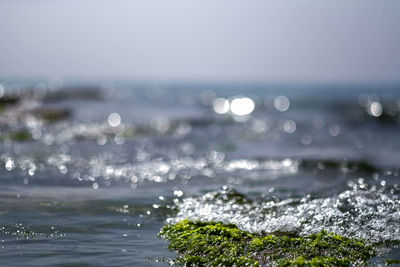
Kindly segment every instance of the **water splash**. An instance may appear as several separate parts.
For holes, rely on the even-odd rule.
[[[397,196],[384,193],[380,191],[345,191],[338,195],[332,197],[312,199],[306,197],[302,199],[289,199],[281,201],[274,200],[268,201],[254,201],[232,190],[224,189],[220,191],[208,193],[200,197],[189,197],[177,203],[178,213],[175,217],[168,219],[168,223],[177,222],[186,218],[193,220],[212,221],[221,221],[227,223],[232,223],[244,230],[252,232],[290,232],[302,235],[308,235],[325,230],[346,236],[360,238],[372,242],[376,242],[400,240],[400,201]]]

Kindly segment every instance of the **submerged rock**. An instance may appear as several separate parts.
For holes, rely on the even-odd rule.
[[[276,266],[348,266],[352,264],[365,264],[368,259],[375,255],[373,247],[358,239],[349,238],[324,231],[305,237],[294,236],[288,233],[270,234],[264,234],[252,233],[238,229],[235,225],[216,222],[207,222],[183,220],[178,223],[164,226],[161,230],[160,235],[170,242],[169,248],[179,254],[176,260],[176,264],[192,266],[258,266],[265,264]]]
[[[71,111],[68,109],[47,108],[42,108],[34,111],[33,114],[44,120],[49,123],[51,123],[66,119],[68,119],[71,115]]]
[[[5,97],[0,97],[0,107],[4,108],[4,106],[13,105],[17,104],[20,100],[18,97],[8,96],[3,96]]]
[[[32,135],[28,131],[22,130],[21,131],[5,133],[1,136],[0,137],[0,141],[9,140],[17,141],[22,142],[32,141]]]
[[[102,100],[105,98],[103,90],[101,88],[94,86],[72,86],[70,87],[65,87],[57,91],[53,92],[49,92],[45,95],[44,100],[46,102],[58,102],[68,100]]]
[[[301,160],[301,167],[305,168],[316,169],[328,169],[337,170],[337,169],[356,172],[371,174],[380,170],[378,167],[364,160],[342,161],[325,159],[327,160],[314,160],[311,159],[307,160]]]

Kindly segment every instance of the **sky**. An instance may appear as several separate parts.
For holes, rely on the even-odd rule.
[[[175,80],[295,82],[379,82],[394,83],[400,82],[400,0],[335,0],[330,1],[312,0],[297,1],[275,0],[100,0],[0,0],[0,78],[46,78],[54,76],[83,79],[152,79]]]

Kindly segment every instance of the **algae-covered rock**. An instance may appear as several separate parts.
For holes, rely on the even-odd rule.
[[[0,141],[9,140],[17,141],[22,142],[32,141],[32,136],[28,131],[22,130],[21,131],[5,133],[1,136],[0,137]]]
[[[178,223],[164,226],[159,234],[170,242],[169,248],[179,254],[176,260],[177,264],[193,266],[258,266],[265,264],[276,266],[348,266],[352,264],[363,264],[374,255],[374,249],[361,240],[344,237],[323,231],[317,234],[304,237],[299,237],[286,234],[259,234],[251,233],[238,229],[235,225],[216,222],[206,222],[183,220]]]
[[[386,261],[386,265],[389,265],[400,264],[400,259],[387,259]]]
[[[47,109],[44,108],[36,110],[32,113],[34,114],[40,118],[41,118],[46,121],[46,122],[51,123],[66,119],[70,117],[71,113],[71,111],[67,109],[45,108]]]
[[[10,105],[14,105],[19,102],[20,99],[18,97],[8,96],[2,96],[4,97],[0,97],[0,107],[8,106]]]

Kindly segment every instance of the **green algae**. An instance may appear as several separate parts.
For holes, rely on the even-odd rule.
[[[375,254],[374,249],[361,240],[349,238],[324,231],[305,237],[299,237],[288,234],[254,234],[238,229],[235,225],[216,222],[206,222],[183,220],[178,223],[164,226],[160,231],[160,235],[170,242],[169,249],[179,253],[175,263],[180,265],[199,266],[258,266],[265,264],[276,266],[348,266],[352,264],[362,265]]]
[[[387,259],[386,261],[386,265],[389,265],[400,264],[400,259]]]
[[[22,142],[32,141],[32,135],[28,132],[24,130],[23,130],[16,132],[12,132],[3,134],[0,138],[0,141],[10,140]]]

